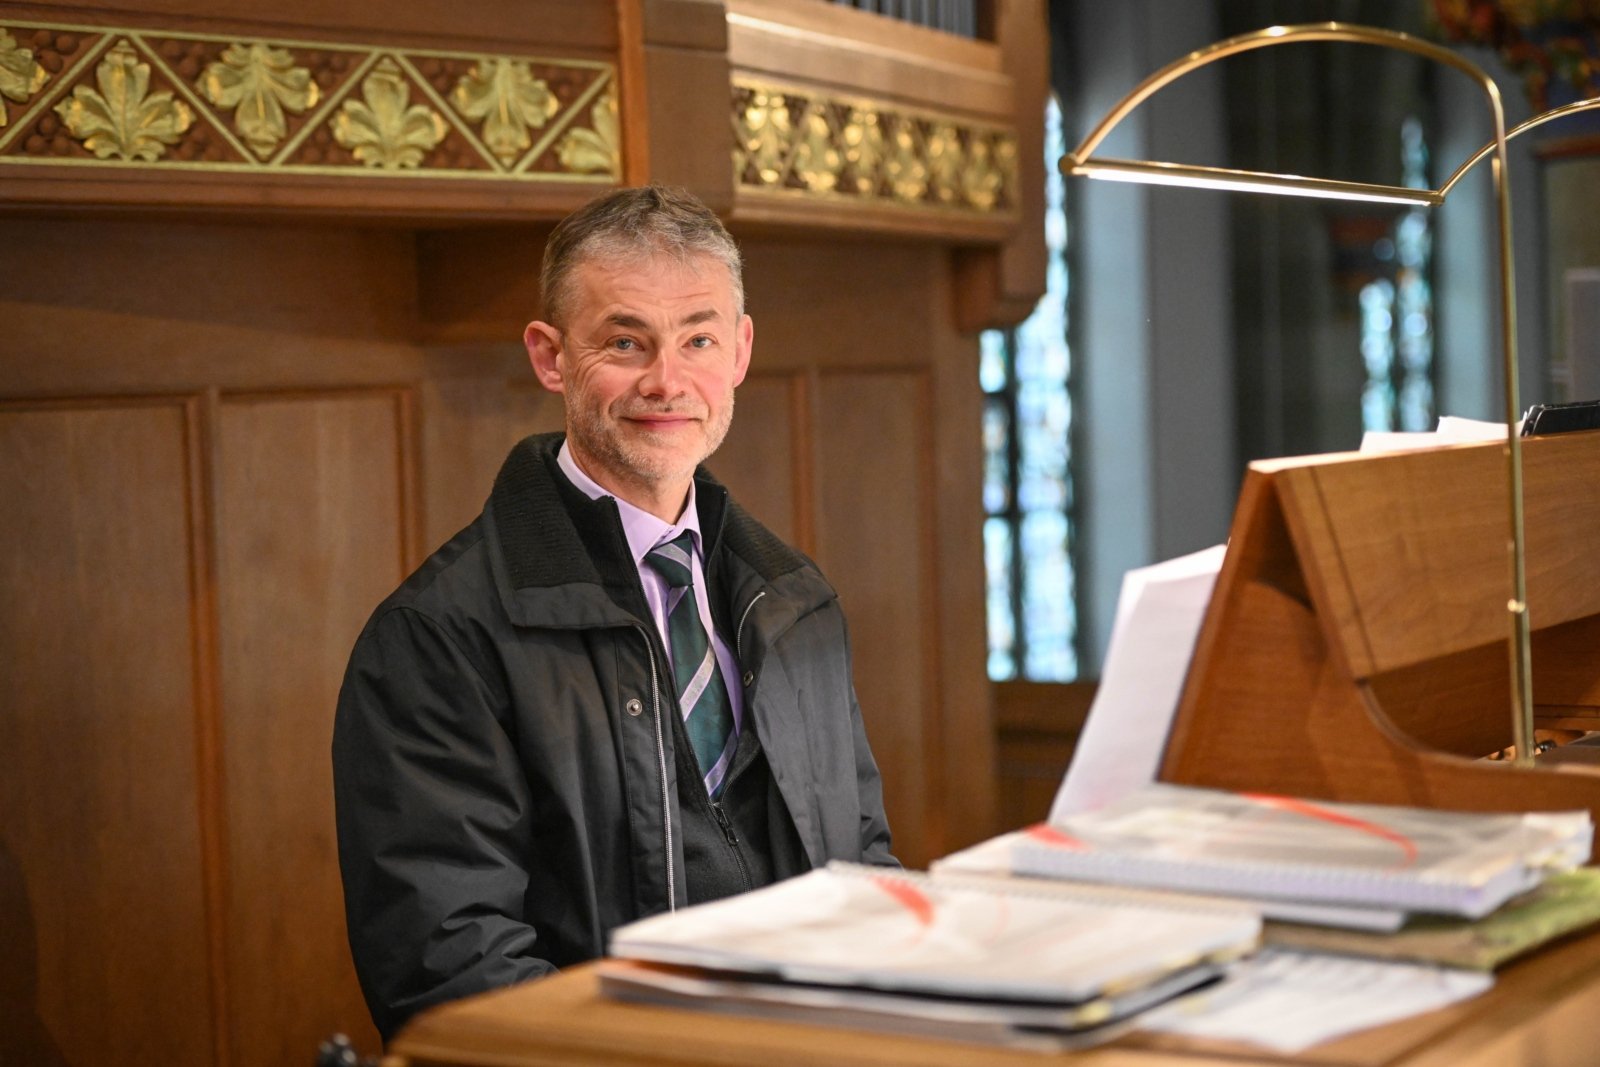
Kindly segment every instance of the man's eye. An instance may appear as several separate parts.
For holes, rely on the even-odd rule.
[[[715,339],[708,335],[699,335],[688,341],[691,347],[702,349],[712,347]]]
[[[613,348],[624,351],[632,351],[638,349],[638,344],[634,339],[627,337],[621,337],[613,340],[612,345]]]

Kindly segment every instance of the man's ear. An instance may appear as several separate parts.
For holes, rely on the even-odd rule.
[[[564,383],[560,365],[560,357],[562,349],[562,339],[559,330],[547,323],[535,320],[527,326],[524,333],[524,343],[529,355],[531,366],[540,384],[550,392],[559,394],[564,392]]]
[[[735,372],[733,384],[736,386],[742,383],[747,373],[753,347],[753,321],[747,313],[740,316],[735,328]]]

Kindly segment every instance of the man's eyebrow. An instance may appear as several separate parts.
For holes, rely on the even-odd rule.
[[[628,312],[617,312],[607,316],[606,324],[629,329],[643,330],[648,329],[648,324],[643,318]],[[706,308],[687,314],[679,323],[679,327],[691,326],[722,319],[721,313],[716,308]]]
[[[706,308],[686,316],[681,322],[682,326],[691,326],[723,318],[716,308]]]

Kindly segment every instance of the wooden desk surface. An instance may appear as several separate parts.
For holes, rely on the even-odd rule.
[[[1076,1067],[1202,1067],[1206,1065],[1287,1063],[1337,1067],[1586,1067],[1600,1062],[1600,933],[1561,943],[1502,970],[1492,991],[1465,1003],[1324,1044],[1292,1058],[1253,1049],[1137,1034],[1086,1052],[1051,1055],[613,1002],[600,996],[592,967],[577,967],[556,976],[442,1006],[414,1020],[390,1047],[395,1067],[538,1067],[545,1065],[628,1064],[656,1066],[703,1064],[748,1067],[968,1067],[973,1064],[1071,1063]]]

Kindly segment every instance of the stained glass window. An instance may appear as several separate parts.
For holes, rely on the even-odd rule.
[[[1373,250],[1381,274],[1360,291],[1360,347],[1367,378],[1362,395],[1363,429],[1420,431],[1431,429],[1434,416],[1433,363],[1434,343],[1431,275],[1431,221],[1425,208],[1412,208],[1399,217],[1392,234],[1379,240]],[[1419,122],[1410,118],[1402,126],[1402,158],[1406,185],[1426,189],[1427,148]]]
[[[1070,352],[1067,342],[1067,233],[1063,183],[1056,166],[1064,151],[1059,103],[1052,97],[1046,115],[1046,238],[1048,257],[1046,292],[1029,318],[1017,328],[982,334],[979,375],[985,398],[983,422],[985,527],[983,536],[987,582],[988,670],[993,680],[1071,681],[1077,675],[1072,512],[1073,493],[1070,458],[1071,400],[1069,392]]]

